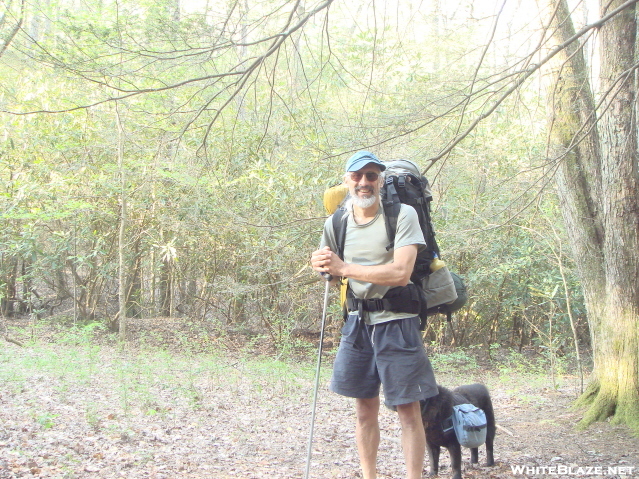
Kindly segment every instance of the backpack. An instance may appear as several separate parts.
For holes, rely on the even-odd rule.
[[[483,410],[469,403],[453,406],[453,415],[448,419],[443,427],[445,433],[453,429],[460,445],[464,447],[472,448],[476,448],[485,443],[487,432],[487,422],[485,414]]]
[[[390,241],[386,250],[393,248],[399,214],[402,203],[412,206],[417,213],[421,228],[427,247],[418,253],[410,280],[415,285],[420,302],[419,315],[421,320],[420,329],[425,330],[428,316],[443,312],[451,321],[451,314],[459,309],[465,304],[467,296],[465,287],[461,278],[451,273],[440,258],[440,252],[435,237],[435,230],[432,223],[430,206],[432,195],[428,180],[422,175],[416,164],[408,160],[385,161],[385,182],[381,189],[381,201],[384,212],[386,231]],[[348,196],[348,189],[343,185],[337,185],[324,192],[324,205],[329,213],[333,214],[332,223],[337,244],[337,254],[343,258],[347,222],[341,221],[346,211],[343,205]],[[341,286],[340,293],[342,304],[347,305],[345,281]]]

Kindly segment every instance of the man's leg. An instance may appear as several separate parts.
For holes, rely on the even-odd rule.
[[[376,461],[380,438],[380,432],[378,418],[380,403],[379,396],[374,398],[356,399],[356,437],[361,466],[364,479],[376,479]]]
[[[402,446],[405,458],[407,470],[407,479],[421,479],[426,445],[425,434],[423,426],[419,400],[411,403],[397,406],[397,410],[402,429]]]

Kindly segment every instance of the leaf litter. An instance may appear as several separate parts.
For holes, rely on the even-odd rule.
[[[0,479],[31,477],[70,479],[111,478],[115,479],[234,478],[302,479],[305,470],[315,369],[313,361],[281,361],[265,358],[253,358],[236,351],[200,352],[168,351],[153,347],[118,348],[115,344],[65,343],[52,339],[49,343],[35,342],[22,348],[6,342],[0,352]],[[557,388],[549,387],[549,380],[513,376],[508,379],[483,367],[461,372],[437,372],[439,382],[448,387],[479,380],[489,385],[499,425],[495,442],[496,467],[482,467],[483,451],[480,447],[480,465],[470,465],[468,450],[463,450],[463,476],[470,478],[555,477],[623,478],[639,476],[639,439],[623,426],[602,422],[582,431],[575,428],[581,414],[570,407],[577,394],[576,380],[568,378]],[[312,448],[311,478],[333,479],[361,477],[355,443],[353,401],[327,391],[333,352],[328,350],[323,361]],[[396,479],[405,477],[397,414],[382,407],[380,412],[381,442],[378,463],[379,479]],[[439,477],[450,478],[448,453],[443,450]],[[426,459],[424,477],[429,471]]]

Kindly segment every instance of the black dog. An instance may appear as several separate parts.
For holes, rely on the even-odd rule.
[[[473,384],[458,387],[452,391],[438,385],[439,394],[421,402],[422,414],[430,463],[430,475],[437,475],[439,467],[439,457],[441,447],[447,447],[451,458],[452,479],[462,479],[461,470],[461,447],[453,429],[444,433],[443,423],[454,413],[452,407],[459,404],[470,403],[482,409],[486,416],[487,423],[486,446],[487,466],[494,466],[493,445],[496,428],[492,402],[487,388],[482,384]],[[478,448],[471,448],[471,463],[478,463]]]

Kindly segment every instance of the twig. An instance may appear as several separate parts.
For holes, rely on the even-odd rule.
[[[6,336],[5,334],[4,339],[9,342],[18,345],[16,346],[24,347],[24,345],[18,341],[12,338],[10,338],[7,334]]]
[[[8,329],[5,323],[5,319],[4,315],[0,315],[0,324],[1,328],[3,331],[3,336],[5,340],[9,342],[17,345],[21,347],[24,347],[24,345],[18,341],[14,339],[11,338],[8,333]]]
[[[496,424],[496,428],[501,430],[502,431],[503,431],[509,435],[514,437],[514,433],[499,424]]]

